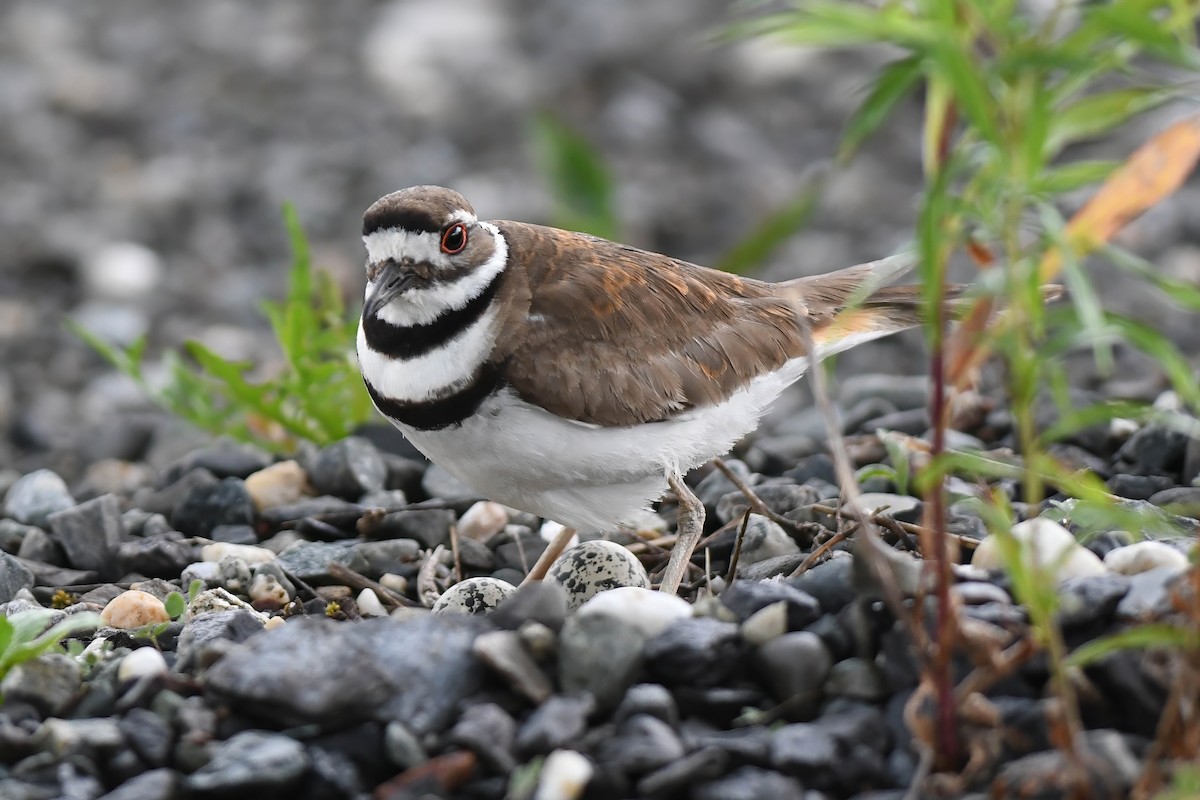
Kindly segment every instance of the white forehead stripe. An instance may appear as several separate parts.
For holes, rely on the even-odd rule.
[[[408,257],[417,262],[426,262],[440,267],[449,265],[449,258],[440,251],[441,234],[427,231],[410,231],[395,227],[377,230],[362,237],[368,253],[368,263],[371,264],[390,259],[399,261],[402,257]],[[456,210],[448,216],[448,222],[463,222],[470,226],[478,221],[475,215],[465,210]]]
[[[460,309],[477,296],[504,270],[507,257],[507,244],[502,234],[490,223],[480,221],[479,226],[492,233],[495,246],[494,252],[486,261],[460,279],[452,282],[443,282],[427,288],[411,289],[395,299],[377,312],[379,318],[391,324],[404,327],[431,323],[445,312]],[[368,283],[365,296],[370,296],[374,283]]]

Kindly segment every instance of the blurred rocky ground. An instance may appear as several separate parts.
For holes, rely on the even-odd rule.
[[[532,146],[531,123],[538,112],[548,111],[590,139],[613,170],[624,241],[709,264],[772,211],[793,199],[834,154],[842,126],[886,52],[818,53],[766,41],[723,41],[731,6],[718,0],[457,0],[205,2],[10,0],[0,8],[0,426],[0,465],[26,469],[74,446],[85,460],[118,454],[130,433],[113,422],[147,412],[133,383],[116,375],[63,327],[66,316],[119,343],[149,333],[152,355],[196,337],[227,355],[270,361],[277,357],[258,306],[283,292],[289,262],[280,206],[295,203],[319,263],[334,273],[352,301],[362,289],[359,215],[379,195],[413,183],[443,183],[465,192],[483,217],[547,221],[554,207]],[[913,103],[849,165],[829,173],[816,216],[763,269],[773,279],[826,270],[883,255],[905,245],[916,213],[919,184],[919,108]],[[1128,229],[1122,241],[1175,277],[1200,282],[1200,183],[1196,181]],[[1098,285],[1109,306],[1169,332],[1191,355],[1200,352],[1194,318],[1166,307],[1160,296],[1100,268]],[[923,368],[918,336],[910,336],[848,353],[838,366],[845,372],[918,372]],[[1139,121],[1085,155],[1120,157],[1185,110],[1175,106]],[[1120,380],[1156,382],[1154,364],[1122,358]]]

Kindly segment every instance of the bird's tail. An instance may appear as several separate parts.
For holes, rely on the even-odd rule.
[[[865,342],[920,325],[925,317],[921,286],[884,286],[889,282],[911,270],[917,261],[913,253],[904,253],[829,273],[784,282],[781,287],[797,306],[797,311],[811,321],[812,335],[822,358]],[[958,318],[969,306],[963,297],[970,287],[965,284],[952,284],[945,287],[946,309],[951,318]],[[1062,295],[1062,286],[1046,285],[1042,290],[1044,300],[1048,302]]]

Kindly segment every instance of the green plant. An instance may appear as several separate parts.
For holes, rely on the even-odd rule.
[[[77,633],[94,630],[102,624],[99,615],[92,613],[82,613],[70,615],[47,629],[47,624],[58,614],[52,609],[31,609],[8,616],[0,616],[0,680],[16,666],[49,652],[68,653],[62,645],[62,640]]]
[[[347,312],[337,287],[327,273],[313,271],[308,246],[294,209],[289,205],[283,210],[293,252],[286,299],[262,304],[285,362],[277,374],[257,382],[247,376],[255,367],[254,363],[228,361],[197,340],[185,344],[186,355],[167,353],[168,376],[164,385],[155,385],[147,378],[144,363],[147,341],[144,337],[125,349],[116,348],[71,322],[72,329],[116,368],[133,378],[158,405],[206,430],[282,451],[294,449],[297,439],[326,444],[348,436],[355,428],[373,417],[374,409],[360,377],[352,352],[357,324],[356,314]]]
[[[1179,350],[1151,326],[1104,311],[1084,268],[1083,257],[1101,250],[1119,266],[1163,291],[1163,302],[1200,309],[1200,290],[1158,277],[1153,267],[1107,243],[1118,229],[1179,186],[1200,154],[1200,121],[1184,119],[1123,162],[1078,160],[1071,147],[1104,136],[1127,120],[1180,94],[1151,64],[1156,61],[1192,69],[1200,64],[1195,38],[1197,5],[1183,0],[1113,0],[1103,3],[1057,2],[1040,18],[1017,1],[921,0],[866,3],[795,0],[792,10],[764,16],[740,26],[737,33],[775,36],[807,46],[834,47],[886,44],[902,53],[882,70],[846,128],[842,157],[850,157],[864,140],[883,126],[898,105],[922,93],[924,116],[922,156],[926,172],[915,236],[928,309],[925,329],[931,352],[933,434],[928,461],[912,479],[927,499],[922,551],[937,566],[937,633],[920,657],[939,706],[934,742],[935,769],[953,770],[960,762],[949,660],[960,640],[949,594],[951,551],[945,529],[945,477],[953,473],[983,480],[1020,477],[1027,503],[1039,504],[1050,488],[1073,497],[1072,514],[1097,515],[1138,528],[1139,512],[1121,506],[1097,477],[1062,464],[1050,454],[1050,446],[1088,426],[1120,417],[1162,418],[1154,409],[1109,402],[1078,409],[1070,404],[1063,359],[1088,347],[1101,370],[1112,368],[1111,343],[1118,339],[1155,357],[1192,413],[1200,407],[1200,386]],[[1013,457],[951,452],[945,445],[951,392],[970,386],[982,361],[994,352],[1004,367],[1019,450]],[[1010,538],[1004,554],[1017,595],[1030,609],[1035,639],[1051,653],[1052,686],[1063,708],[1065,746],[1072,756],[1079,724],[1063,641],[1053,619],[1057,599]],[[978,292],[953,333],[943,310],[949,262],[957,253],[969,256],[979,267]],[[995,493],[986,520],[992,533],[1005,537],[1015,517],[999,493]],[[1059,210],[1063,195],[1105,181],[1081,211],[1067,221]],[[1047,309],[1040,285],[1061,277],[1069,288],[1070,302]],[[1059,406],[1059,423],[1041,430],[1034,405],[1043,391]]]

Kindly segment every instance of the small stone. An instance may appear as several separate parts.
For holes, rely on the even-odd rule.
[[[507,507],[492,501],[481,501],[472,505],[458,521],[458,532],[460,537],[480,542],[485,542],[493,536],[503,530],[509,520]]]
[[[531,656],[517,633],[510,631],[496,631],[478,635],[473,646],[474,653],[517,692],[535,704],[545,703],[553,692],[553,685]]]
[[[865,514],[881,513],[886,516],[905,521],[911,521],[912,513],[920,508],[921,502],[918,498],[892,493],[862,493],[851,503],[847,505],[860,510]]]
[[[579,607],[576,614],[582,616],[593,614],[606,614],[616,617],[637,628],[647,637],[657,636],[678,620],[691,617],[692,607],[688,602],[677,596],[634,586],[623,586],[600,592]]]
[[[218,587],[204,590],[189,603],[183,618],[185,622],[190,622],[199,615],[214,611],[221,612],[228,612],[240,609],[248,611],[261,621],[265,621],[266,615],[260,613],[247,603],[233,595],[223,588]]]
[[[685,752],[681,741],[669,725],[654,717],[639,714],[628,719],[618,726],[616,735],[601,744],[599,752],[599,760],[606,765],[610,764],[629,775],[641,775],[664,766],[683,757]]]
[[[48,517],[52,537],[63,549],[75,569],[94,569],[106,574],[111,573],[115,554],[124,536],[119,501],[110,493],[65,510],[55,512]]]
[[[775,771],[753,766],[743,766],[723,777],[694,788],[691,795],[692,800],[764,800],[769,797],[773,800],[804,800],[808,797],[800,784],[796,779]]]
[[[1149,503],[1162,508],[1169,513],[1192,518],[1200,518],[1200,486],[1182,486],[1165,489],[1156,493],[1149,498]]]
[[[304,497],[307,483],[307,474],[297,461],[285,460],[270,465],[247,476],[244,483],[246,491],[258,511],[299,502]]]
[[[565,591],[558,583],[542,581],[523,585],[517,588],[514,594],[505,599],[489,620],[496,627],[511,630],[516,630],[528,622],[535,621],[544,625],[553,631],[560,631],[567,616],[566,597]]]
[[[185,535],[207,537],[216,526],[226,524],[252,524],[255,517],[255,508],[242,479],[227,476],[214,484],[201,484],[192,488],[171,514],[171,524]]]
[[[188,587],[194,580],[199,580],[206,586],[215,586],[219,576],[217,563],[206,561],[201,561],[190,564],[182,570],[180,578],[183,586]]]
[[[1173,610],[1170,598],[1171,590],[1181,576],[1181,571],[1172,565],[1156,568],[1129,576],[1129,590],[1122,598],[1116,607],[1116,615],[1119,620],[1144,622],[1159,619]]]
[[[250,566],[244,559],[230,555],[222,558],[218,563],[218,580],[221,586],[233,594],[244,595],[248,594],[251,585],[252,575]]]
[[[446,509],[412,509],[389,512],[382,517],[371,530],[369,536],[380,539],[405,539],[417,541],[421,547],[431,549],[439,545],[449,545],[450,529],[455,520],[454,511]]]
[[[231,477],[241,479],[271,464],[270,456],[254,446],[227,440],[220,440],[214,443],[193,450],[169,465],[165,470],[166,479],[170,481],[196,470],[204,470],[219,479]]]
[[[322,449],[314,460],[309,473],[310,480],[318,493],[331,495],[355,501],[366,493],[383,489],[387,476],[387,468],[378,450],[366,439],[352,435]]]
[[[255,606],[277,609],[285,606],[292,600],[291,595],[275,575],[267,573],[256,573],[251,580],[248,595]],[[358,603],[361,612],[368,613],[362,609],[362,604]],[[375,597],[375,604],[380,603]]]
[[[167,622],[171,619],[162,601],[153,595],[143,591],[129,590],[118,595],[106,605],[101,613],[101,619],[104,625],[120,629],[130,630],[149,625]]]
[[[30,589],[34,584],[34,575],[22,562],[7,553],[0,552],[0,603],[6,603],[13,600],[22,589]]]
[[[1118,573],[1067,579],[1058,585],[1058,622],[1064,628],[1080,627],[1092,624],[1107,625],[1120,601],[1129,590],[1130,582],[1128,578]]]
[[[647,641],[645,655],[647,667],[667,685],[687,685],[705,687],[717,685],[738,668],[744,645],[737,625],[708,618],[689,618],[676,621],[660,635]]]
[[[364,574],[377,576],[387,572],[394,572],[420,560],[421,556],[421,546],[417,541],[410,539],[385,539],[387,540],[361,542],[355,543],[354,550],[366,560]]]
[[[1036,567],[1051,571],[1058,582],[1073,577],[1103,574],[1107,571],[1102,561],[1091,552],[1081,546],[1066,528],[1051,520],[1041,517],[1014,524],[1010,534],[1021,542]],[[1000,544],[993,534],[982,540],[975,550],[971,562],[973,566],[991,570],[998,570],[1003,568]]]
[[[782,703],[798,695],[805,695],[818,692],[824,684],[833,664],[829,650],[819,636],[811,632],[799,631],[782,635],[757,648],[755,662],[774,698]]]
[[[20,545],[15,554],[21,559],[62,566],[66,564],[66,557],[61,547],[55,543],[48,533],[39,528],[31,526],[24,526],[28,528],[20,543]]]
[[[1149,475],[1134,475],[1126,473],[1117,473],[1106,482],[1111,492],[1121,497],[1137,500],[1147,500],[1157,493],[1174,485],[1174,481],[1167,476]]]
[[[392,721],[386,725],[384,737],[384,748],[391,763],[403,769],[410,769],[428,762],[428,756],[418,737],[400,721]]]
[[[594,771],[592,763],[588,758],[573,750],[561,749],[552,752],[543,763],[533,800],[577,800],[582,797]]]
[[[142,773],[126,781],[111,791],[101,796],[98,800],[170,800],[178,796],[178,791],[180,778],[178,773],[169,768],[157,768]]]
[[[59,760],[71,754],[79,754],[98,751],[112,753],[124,745],[124,740],[116,720],[108,718],[84,719],[66,719],[50,718],[43,721],[32,741],[35,746]]]
[[[786,602],[779,601],[766,606],[752,614],[743,621],[740,626],[741,635],[746,642],[752,646],[760,646],[788,632],[788,610]]]
[[[64,654],[50,653],[12,667],[0,683],[0,690],[6,702],[22,702],[30,704],[47,716],[61,716],[75,699],[82,684],[82,670],[75,660]]]
[[[735,614],[739,620],[745,621],[754,613],[774,603],[782,602],[786,604],[788,630],[800,630],[815,621],[821,614],[821,606],[815,598],[787,582],[777,580],[755,581],[742,579],[736,582],[720,595],[721,602]]]
[[[705,506],[707,511],[715,517],[718,504],[723,497],[739,489],[719,469],[713,469],[695,488],[695,494]],[[738,478],[747,484],[752,485],[754,481],[754,476],[748,466],[742,461],[735,459],[726,459],[725,464]]]
[[[300,742],[286,735],[255,730],[248,730],[236,734],[215,747],[212,760],[185,778],[185,787],[192,792],[211,795],[246,794],[265,789],[286,793],[287,788],[296,784],[309,767],[309,759],[304,747]]]
[[[605,615],[589,615],[581,618],[576,616],[569,617],[563,627],[559,645],[559,684],[564,692],[589,692],[595,699],[599,710],[611,709],[634,681],[642,666],[645,638],[641,631],[622,620]]]
[[[125,682],[151,676],[164,675],[170,670],[161,652],[153,647],[141,647],[131,652],[120,660],[117,671],[118,681]]]
[[[575,610],[600,592],[621,587],[631,587],[650,588],[649,577],[637,557],[622,545],[606,540],[594,540],[575,545],[563,552],[550,568],[548,579],[553,580],[563,586],[567,593],[568,610]]]
[[[662,721],[673,728],[678,726],[680,717],[678,705],[670,691],[662,685],[651,683],[644,683],[629,687],[617,708],[612,714],[612,721],[619,724],[636,715],[648,715]]]
[[[116,552],[116,560],[125,574],[135,573],[149,577],[168,579],[177,577],[196,557],[196,548],[188,542],[179,539],[179,534],[175,533],[133,539],[120,543]]]
[[[209,538],[218,543],[225,543],[248,546],[257,545],[258,537],[253,527],[249,525],[219,525],[210,532]]]
[[[335,582],[333,577],[329,574],[329,564],[336,563],[356,572],[362,573],[369,567],[366,560],[356,549],[358,542],[350,541],[322,542],[299,541],[289,547],[277,556],[277,563],[286,571],[301,581],[312,583],[328,583]]]
[[[645,797],[665,796],[704,780],[716,777],[726,772],[729,758],[725,752],[716,747],[698,750],[665,765],[641,778],[637,783],[638,795]]]
[[[75,501],[62,478],[49,469],[40,469],[23,476],[12,484],[5,496],[4,515],[18,522],[43,528],[47,526],[49,516],[54,513],[64,511],[75,506]]]
[[[1144,427],[1127,440],[1118,453],[1119,457],[1132,463],[1137,471],[1147,474],[1176,474],[1182,467],[1187,445],[1187,435],[1180,431],[1151,423]]]
[[[814,773],[830,770],[838,756],[837,741],[815,723],[797,723],[782,727],[775,732],[771,740],[770,757],[771,765],[784,772],[802,777],[806,780],[810,779]]]
[[[205,668],[215,662],[217,658],[227,650],[227,646],[243,642],[264,629],[261,618],[241,608],[227,611],[215,611],[198,614],[188,620],[178,640],[176,668],[183,673]]]
[[[364,588],[356,598],[356,604],[361,615],[372,617],[386,617],[388,614],[387,610],[372,589],[368,588]]]
[[[800,550],[799,546],[784,530],[780,525],[765,517],[755,514],[751,514],[745,528],[739,563],[750,565],[773,558],[798,554]]]
[[[1141,761],[1134,753],[1122,734],[1115,730],[1102,729],[1084,731],[1079,746],[1084,773],[1084,785],[1080,786],[1072,777],[1075,773],[1067,755],[1060,750],[1049,750],[1026,755],[1003,764],[991,785],[991,797],[1000,800],[1018,800],[1031,797],[1067,797],[1074,793],[1097,800],[1119,800],[1128,796],[1142,770]]]
[[[516,591],[515,587],[505,582],[489,577],[477,577],[464,580],[452,586],[438,598],[432,609],[432,614],[487,614],[495,610],[500,603]]]
[[[1002,588],[992,583],[984,581],[966,581],[950,586],[950,592],[961,603],[967,605],[979,605],[991,602],[995,603],[1010,604],[1012,600],[1008,593]]]
[[[218,563],[226,557],[235,557],[251,565],[274,561],[276,557],[275,553],[269,549],[259,546],[235,544],[224,542],[218,542],[200,547],[200,556],[203,561]]]
[[[467,708],[451,731],[449,741],[474,751],[486,765],[497,772],[506,775],[512,772],[516,766],[513,750],[517,724],[510,715],[495,703],[480,703]]]
[[[812,596],[818,601],[824,614],[836,613],[858,597],[858,593],[853,584],[852,577],[854,558],[848,554],[840,555],[835,553],[830,559],[811,568],[795,578],[786,579],[786,583]]]
[[[401,595],[406,595],[408,588],[408,580],[406,577],[392,573],[385,573],[379,577],[379,584],[389,590]]]
[[[877,702],[887,697],[888,691],[885,679],[879,668],[873,661],[860,658],[848,658],[833,665],[824,688],[827,694],[870,702]]]
[[[793,510],[811,505],[820,499],[811,487],[788,483],[761,485],[753,488],[755,495],[773,512],[784,515]],[[733,520],[741,518],[749,507],[749,501],[741,491],[734,491],[722,497],[716,507],[717,517],[726,524]]]
[[[1110,551],[1104,558],[1104,564],[1114,572],[1125,575],[1132,575],[1161,567],[1171,567],[1181,571],[1187,569],[1189,565],[1188,557],[1176,548],[1155,540],[1144,540]]]

